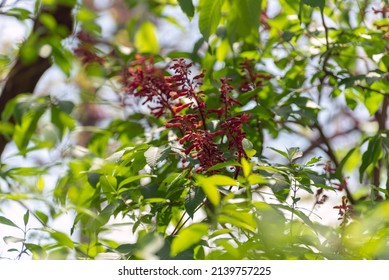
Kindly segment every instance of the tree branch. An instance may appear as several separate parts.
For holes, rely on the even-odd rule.
[[[340,168],[339,167],[339,162],[331,145],[329,141],[321,127],[319,123],[317,123],[314,125],[317,129],[319,133],[324,145],[327,147],[327,151],[326,152],[329,157],[331,160],[335,165],[336,169]],[[355,200],[352,195],[347,186],[346,185],[345,189],[348,201],[351,203],[349,204],[354,204],[355,202]]]
[[[9,73],[5,84],[1,92],[0,99],[0,118],[8,102],[19,94],[24,93],[32,93],[41,77],[51,65],[51,57],[44,57],[37,56],[34,61],[27,63],[20,58],[17,61]],[[54,9],[42,10],[43,11],[52,14],[57,21],[57,24],[67,28],[68,33],[66,36],[70,35],[73,28],[73,18],[71,13],[74,6],[68,6],[59,4]],[[36,36],[36,33],[39,29],[40,38],[48,35],[49,30],[36,18],[32,32],[32,36]],[[7,136],[0,134],[0,156],[8,142]],[[13,123],[13,119],[8,120]]]

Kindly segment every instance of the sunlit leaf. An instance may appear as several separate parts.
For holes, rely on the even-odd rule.
[[[259,184],[266,184],[268,182],[265,178],[258,174],[250,174],[247,178],[248,182],[250,185]]]
[[[47,228],[43,229],[43,231],[45,231],[49,233],[51,237],[57,241],[59,245],[71,248],[74,248],[74,243],[68,235],[62,232]]]
[[[43,107],[39,107],[34,110],[29,111],[28,113],[23,116],[21,124],[15,126],[15,131],[13,135],[13,138],[18,148],[23,155],[27,152],[27,146],[32,136],[35,131],[39,121],[41,117],[44,113],[45,112]]]
[[[220,193],[217,187],[217,185],[210,181],[209,178],[208,178],[201,176],[197,176],[196,178],[197,182],[212,204],[216,206],[219,205],[221,197]]]
[[[28,250],[32,253],[32,258],[35,260],[42,260],[46,259],[47,255],[46,251],[40,246],[36,244],[28,243],[24,243],[24,244]]]
[[[42,192],[44,189],[45,184],[44,179],[44,177],[43,176],[39,176],[39,177],[37,181],[36,186],[39,192]]]
[[[249,209],[239,209],[239,207],[235,205],[231,204],[224,207],[223,208],[221,214],[218,218],[218,222],[225,224],[230,224],[239,228],[254,232],[256,231],[256,224],[253,215]]]
[[[213,175],[207,178],[206,179],[209,183],[220,186],[236,186],[238,182],[230,177],[223,175]]]
[[[129,176],[131,177],[127,178],[120,182],[118,188],[121,188],[128,184],[133,183],[131,182],[137,181],[143,178],[146,178],[155,177],[155,175],[147,174],[141,174],[134,176]]]
[[[233,166],[241,166],[241,164],[237,162],[231,161],[227,162],[219,163],[209,168],[208,171],[212,171],[221,169]]]
[[[242,168],[244,177],[246,178],[250,175],[252,167],[252,163],[251,165],[245,158],[242,158],[241,163]]]
[[[135,45],[139,52],[144,53],[157,53],[159,50],[159,45],[157,37],[157,32],[155,26],[152,22],[148,21],[145,21],[137,31],[135,35]]]
[[[182,252],[187,249],[196,244],[208,233],[208,229],[209,227],[207,224],[201,223],[190,224],[187,228],[182,229],[179,233],[178,236],[173,239],[171,247],[171,256],[175,256],[181,252]]]

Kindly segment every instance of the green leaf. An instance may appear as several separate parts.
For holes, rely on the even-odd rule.
[[[135,35],[135,46],[140,53],[158,53],[159,49],[159,45],[157,37],[157,31],[155,26],[152,22],[148,21],[145,21],[137,31]]]
[[[179,233],[178,236],[173,239],[171,247],[171,256],[175,256],[180,253],[187,249],[196,244],[201,240],[203,236],[207,235],[209,226],[207,224],[201,223],[194,223],[196,224],[192,224],[186,228],[182,229]]]
[[[227,176],[223,175],[213,175],[209,177],[208,176],[207,180],[209,183],[220,186],[235,186],[238,184],[237,181]]]
[[[120,253],[125,254],[133,254],[137,248],[136,244],[122,244],[118,246],[115,250]]]
[[[24,225],[27,226],[29,219],[29,210],[27,210],[23,217]]]
[[[57,105],[60,109],[60,110],[69,115],[70,114],[71,114],[75,106],[75,105],[72,101],[62,100],[60,102],[59,100]]]
[[[321,12],[322,16],[323,15],[323,11],[325,6],[325,0],[300,0],[299,14],[298,16],[301,22],[302,20],[303,8],[304,4],[309,6],[313,8],[317,7],[320,8]]]
[[[197,175],[196,178],[197,183],[203,190],[212,204],[216,206],[219,205],[221,196],[217,186],[234,186],[238,185],[237,181],[227,176],[221,175],[213,175],[209,177],[205,177],[201,175]]]
[[[75,126],[75,120],[66,113],[61,110],[59,106],[53,106],[51,109],[51,121],[58,129],[60,133],[60,138],[61,140],[66,131],[66,129],[72,130]]]
[[[44,25],[48,30],[53,31],[55,30],[57,26],[57,22],[55,18],[52,14],[46,13],[42,13],[39,15],[39,19],[40,23]]]
[[[39,41],[37,37],[37,34],[32,34],[21,46],[19,50],[20,59],[21,59],[23,63],[27,65],[31,64],[37,60],[39,55]]]
[[[199,27],[200,31],[203,36],[205,40],[208,40],[211,35],[215,33],[221,19],[221,9],[225,0],[200,0],[200,6]]]
[[[320,156],[316,156],[318,157],[314,157],[309,160],[305,165],[307,166],[311,166],[321,161],[322,157]]]
[[[44,177],[43,176],[39,176],[38,180],[37,181],[36,186],[39,192],[43,192],[45,184],[44,179]]]
[[[268,183],[266,179],[260,175],[258,174],[250,174],[247,179],[247,180],[250,185],[259,184],[266,184]]]
[[[105,175],[100,177],[100,184],[103,191],[109,200],[110,199],[111,199],[113,194],[117,193],[117,178],[109,175]]]
[[[242,145],[245,152],[248,157],[249,158],[253,157],[256,153],[257,152],[253,149],[253,145],[251,141],[246,138],[245,137],[242,141]]]
[[[245,150],[248,150],[253,149],[253,145],[251,141],[246,138],[245,137],[242,141],[242,145]]]
[[[4,236],[3,238],[4,242],[8,245],[9,244],[23,242],[25,241],[25,239],[11,236]]]
[[[235,205],[230,204],[223,208],[223,210],[221,214],[218,218],[219,223],[225,224],[227,223],[235,226],[242,229],[248,230],[252,232],[256,232],[256,226],[255,221],[253,217],[253,214],[248,211],[250,210],[241,210]]]
[[[117,209],[119,207],[122,205],[120,201],[118,200],[116,200],[110,203],[102,210],[101,211],[98,216],[94,221],[91,227],[94,231],[98,231],[99,228],[107,223],[111,217]]]
[[[269,147],[270,149],[276,152],[286,158],[289,159],[289,157],[288,153],[285,152],[275,148]]]
[[[228,26],[229,36],[231,43],[239,40],[237,39],[243,40],[247,39],[252,35],[254,35],[254,38],[257,39],[259,35],[258,30],[260,22],[260,17],[262,1],[260,0],[241,0],[237,1],[234,1],[230,11],[229,21],[230,25]],[[235,33],[237,34],[231,34],[231,32]]]
[[[185,209],[189,216],[193,219],[193,218],[195,211],[199,206],[204,201],[205,195],[204,191],[200,188],[191,188],[188,193],[185,199]]]
[[[36,210],[35,213],[36,216],[40,221],[43,225],[46,225],[48,221],[48,216],[44,213],[38,210]]]
[[[382,152],[382,141],[381,137],[377,136],[376,136],[372,138],[371,138],[368,144],[367,150],[365,152],[362,156],[362,160],[361,165],[359,169],[360,177],[359,176],[360,182],[362,182],[364,174],[364,173],[369,166],[373,164],[373,165],[377,164],[377,162]]]
[[[297,147],[294,147],[287,149],[288,155],[288,159],[289,157],[290,162],[294,162],[297,159],[302,157],[303,156],[303,152]]]
[[[224,62],[228,54],[230,53],[231,49],[229,41],[225,39],[226,40],[223,40],[217,48],[216,51],[216,57],[218,61],[223,62]]]
[[[119,189],[126,185],[131,183],[135,181],[137,181],[143,178],[157,177],[155,175],[147,174],[139,174],[139,175],[128,177],[130,178],[127,178],[120,182],[119,187]]]
[[[239,167],[242,165],[237,162],[233,161],[227,161],[229,162],[225,162],[219,163],[209,168],[208,171],[213,171],[218,170],[229,167],[234,166],[239,166]]]
[[[301,0],[302,3],[312,7],[319,7],[320,9],[324,9],[325,5],[325,0]]]
[[[210,235],[209,234],[209,239],[211,239],[217,237],[221,235],[227,234],[232,232],[232,230],[227,228],[222,228],[224,229],[220,229],[215,231]]]
[[[252,164],[248,162],[245,158],[242,158],[241,161],[242,168],[245,179],[246,178],[250,175],[252,168]]]
[[[14,7],[16,8],[12,8],[5,13],[9,16],[13,16],[19,19],[20,20],[25,20],[29,18],[30,18],[31,14],[30,11],[22,8],[20,8]]]
[[[178,2],[183,12],[187,15],[189,19],[192,19],[194,15],[195,9],[194,4],[193,6],[192,0],[178,0]]]
[[[382,105],[383,100],[385,95],[372,92],[371,91],[368,95],[367,93],[364,102],[364,103],[370,114],[371,115],[372,115],[378,111],[378,110]]]
[[[166,159],[168,156],[170,152],[171,148],[170,146],[162,146],[160,147],[150,147],[144,154],[147,164],[153,169],[155,169],[157,167],[158,163]]]
[[[0,216],[0,223],[6,225],[18,228],[20,229],[17,225],[7,218],[2,216]]]
[[[33,256],[32,257],[34,260],[39,259],[37,260],[42,260],[46,259],[47,255],[46,251],[40,246],[35,244],[29,243],[24,243],[24,244],[28,250],[32,253]]]
[[[295,36],[295,32],[285,31],[282,34],[282,38],[287,42],[288,42]],[[289,62],[289,61],[287,58],[285,62]]]
[[[101,176],[101,174],[93,172],[89,172],[91,173],[88,173],[87,178],[89,184],[94,188],[96,188]]]
[[[205,176],[198,175],[197,177],[196,175],[196,180],[212,204],[216,206],[219,205],[220,201],[221,198],[220,193],[217,187],[217,185],[210,181],[209,178],[203,177]]]
[[[72,249],[74,248],[74,243],[69,236],[62,232],[52,230],[50,231],[49,232],[51,237],[56,240],[59,244],[59,245],[68,247]]]
[[[28,146],[30,140],[36,129],[38,122],[45,111],[44,108],[37,106],[39,107],[34,110],[30,111],[22,117],[21,124],[15,126],[15,129],[13,137],[14,141],[21,153],[21,154],[25,154],[27,151],[27,144]]]
[[[348,152],[340,162],[337,169],[335,173],[335,175],[337,178],[341,178],[342,176],[343,171],[344,167],[349,159],[353,154],[356,150],[358,148],[352,148],[354,149],[350,149]]]
[[[52,54],[55,64],[68,76],[69,76],[73,66],[73,58],[72,53],[68,50],[63,48],[63,44],[62,46],[61,41],[56,37],[55,37],[50,41],[50,45],[52,48]]]

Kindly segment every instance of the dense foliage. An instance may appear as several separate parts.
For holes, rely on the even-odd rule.
[[[24,7],[21,1],[0,5],[1,17],[31,26],[25,40],[10,51],[5,41],[1,46],[0,73],[4,80],[2,99],[10,92],[19,94],[3,104],[0,126],[1,140],[8,144],[1,157],[0,184],[0,228],[4,243],[0,255],[7,258],[60,259],[118,258],[123,259],[389,259],[389,209],[388,127],[389,1],[287,0],[268,1],[254,0],[182,0],[114,1],[106,6],[90,1],[41,1],[32,7]],[[35,87],[37,81],[52,63],[54,70],[51,86]],[[67,17],[59,18],[55,7],[72,9],[72,24]],[[33,88],[24,88],[17,92],[15,85],[29,84]],[[67,228],[59,225],[65,220],[72,220]],[[25,72],[13,70],[24,64]],[[170,33],[177,34],[172,43]],[[6,91],[11,83],[14,91]]]

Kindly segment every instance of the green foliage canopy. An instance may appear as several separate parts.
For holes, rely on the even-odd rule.
[[[13,54],[0,55],[1,75],[6,79],[11,70],[13,56],[30,64],[44,55],[61,70],[68,84],[65,95],[53,87],[39,95],[23,92],[7,103],[0,122],[0,133],[16,146],[11,153],[3,153],[0,174],[0,227],[15,230],[15,234],[2,236],[4,243],[10,246],[9,253],[19,258],[28,255],[35,259],[96,259],[111,253],[121,259],[388,259],[389,184],[387,115],[389,87],[388,76],[389,5],[387,1],[289,0],[267,1],[253,0],[118,1],[106,8],[114,22],[112,30],[107,31],[102,12],[87,0],[75,6],[74,1],[39,1],[33,11],[19,7],[0,7],[2,17],[12,17],[23,23],[32,18],[44,27],[34,30]],[[174,30],[184,30],[183,22],[195,24],[201,35],[189,52],[166,43],[159,32],[162,25]],[[76,28],[70,38],[50,11],[50,5],[71,5]],[[59,230],[54,223],[64,216],[70,216],[73,223],[65,230]],[[17,206],[25,209],[19,220],[10,217],[7,208]],[[124,227],[127,242],[120,242],[110,234]],[[181,18],[169,16],[168,9],[182,12]],[[52,155],[48,161],[37,160],[44,152]],[[335,223],[318,217],[324,215]]]

